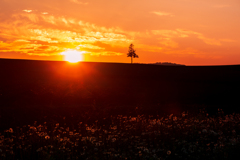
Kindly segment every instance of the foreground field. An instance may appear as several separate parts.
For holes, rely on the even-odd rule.
[[[83,122],[68,122],[64,116],[60,122],[47,121],[42,123],[36,122],[33,124],[8,129],[2,132],[0,136],[0,159],[67,159],[235,159],[240,156],[239,154],[240,145],[239,141],[240,135],[240,115],[235,113],[226,116],[221,109],[215,116],[211,116],[203,110],[194,115],[184,112],[180,115],[176,116],[172,114],[164,116],[155,115],[155,116],[144,115],[130,116],[116,115],[96,120],[90,124]]]
[[[239,141],[240,129],[239,125],[240,117],[240,103],[239,98],[240,82],[240,65],[230,66],[162,66],[138,64],[125,64],[103,63],[84,62],[76,64],[71,64],[64,62],[0,59],[0,159],[92,159],[233,159],[239,156],[240,145]],[[208,113],[197,110],[205,108]],[[224,115],[221,110],[217,113],[217,108],[223,109]]]

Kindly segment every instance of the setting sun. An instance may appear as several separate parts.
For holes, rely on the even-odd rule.
[[[67,51],[60,53],[66,57],[64,59],[69,62],[74,63],[78,62],[83,60],[82,55],[82,53],[86,53],[83,51],[71,50],[67,50]]]

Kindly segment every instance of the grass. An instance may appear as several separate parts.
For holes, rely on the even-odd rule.
[[[174,115],[172,114],[163,116],[155,115],[140,115],[134,116],[114,115],[96,120],[90,124],[83,122],[75,122],[67,123],[64,116],[60,123],[51,121],[42,123],[35,122],[33,125],[25,125],[20,127],[10,128],[4,131],[0,135],[0,159],[6,160],[17,159],[48,159],[50,160],[73,159],[162,159],[235,159],[239,156],[240,142],[240,114],[233,113],[226,116],[220,108],[215,116],[211,116],[203,110],[196,114],[192,114],[184,112],[180,115]]]

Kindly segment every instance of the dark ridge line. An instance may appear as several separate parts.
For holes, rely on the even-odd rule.
[[[159,66],[176,67],[234,67],[234,66],[238,67],[239,66],[240,68],[240,64],[221,65],[193,65],[177,64],[174,63],[164,64],[164,61],[163,64],[151,63],[136,63],[130,64],[132,63],[115,62],[101,62],[85,61],[79,61],[81,62],[73,63],[71,64],[88,63],[93,63],[98,64],[96,63],[103,64],[119,64],[136,65],[144,65]],[[67,61],[55,60],[44,60],[28,59],[18,59],[4,58],[0,58],[0,61],[6,61],[4,60],[11,61],[29,61],[46,62],[54,62],[71,63]]]

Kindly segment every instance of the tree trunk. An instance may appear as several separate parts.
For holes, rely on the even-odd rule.
[[[133,62],[133,57],[131,55],[131,65]]]

